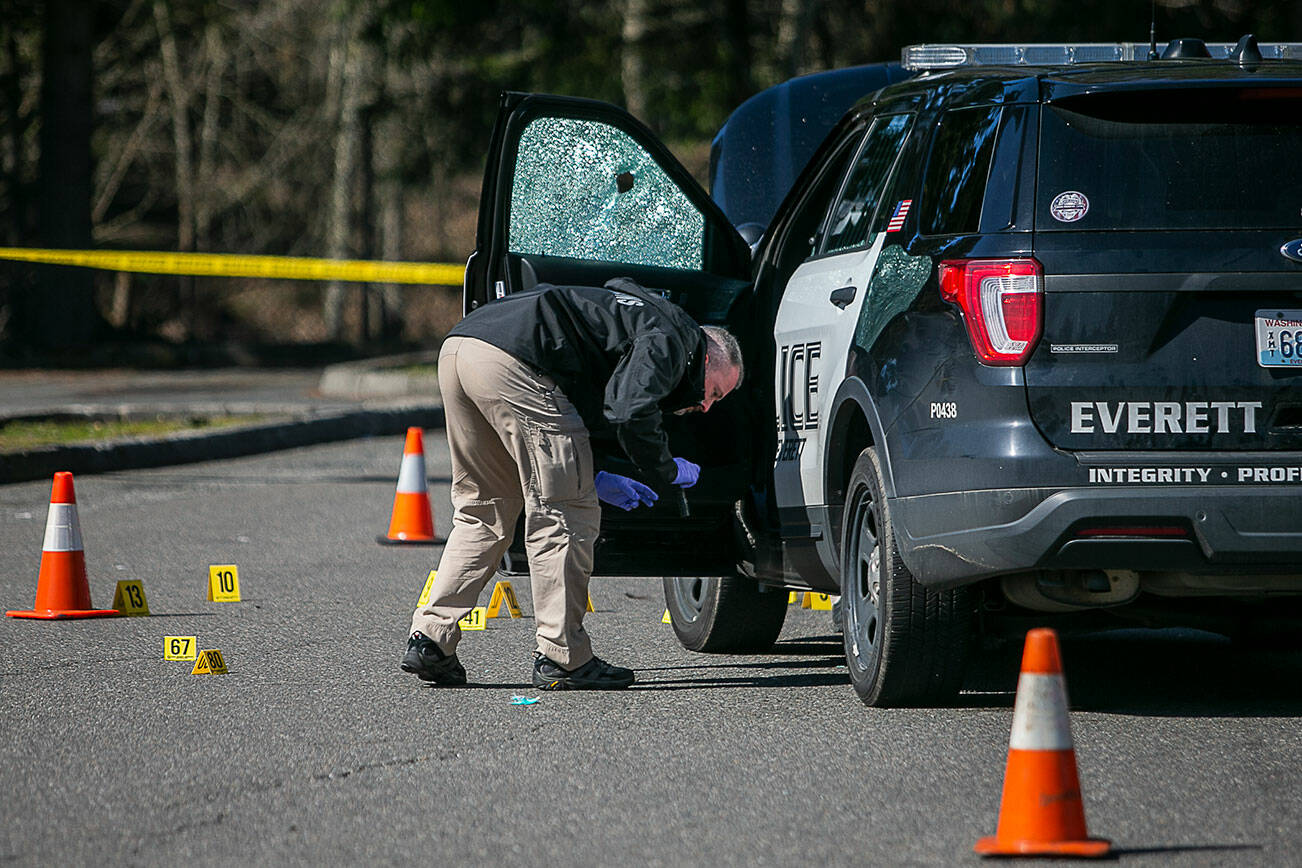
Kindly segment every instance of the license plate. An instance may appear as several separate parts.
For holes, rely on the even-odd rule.
[[[1259,365],[1263,367],[1281,367],[1302,366],[1302,310],[1291,309],[1287,310],[1257,310],[1255,316],[1256,345]]]

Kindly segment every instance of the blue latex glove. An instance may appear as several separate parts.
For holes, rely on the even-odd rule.
[[[701,469],[700,466],[682,458],[675,457],[673,460],[679,469],[673,484],[685,488],[693,487],[698,481]]]
[[[658,500],[656,492],[647,486],[632,479],[600,470],[593,479],[599,499],[624,510],[629,511],[640,505],[650,506]]]

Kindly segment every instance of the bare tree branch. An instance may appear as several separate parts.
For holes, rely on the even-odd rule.
[[[92,209],[92,222],[98,225],[108,210],[134,160],[148,141],[160,116],[162,85],[161,80],[153,79],[150,84],[146,105],[141,118],[123,147],[118,154],[112,168],[100,182],[100,191]]]
[[[178,249],[191,252],[194,248],[194,173],[192,159],[192,136],[189,115],[190,93],[181,72],[176,39],[165,0],[154,0],[154,15],[160,38],[163,72],[171,107],[175,160],[175,168],[178,221]]]

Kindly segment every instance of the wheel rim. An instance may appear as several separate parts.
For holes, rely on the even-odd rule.
[[[701,617],[704,605],[705,589],[705,580],[697,577],[684,577],[672,579],[672,598],[677,615],[681,615],[686,623],[694,622]]]
[[[845,606],[847,655],[852,664],[866,673],[873,671],[881,651],[882,640],[880,547],[876,514],[871,494],[867,488],[862,488],[854,499],[848,531],[843,592]]]

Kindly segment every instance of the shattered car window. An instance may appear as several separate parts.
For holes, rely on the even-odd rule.
[[[540,118],[530,123],[521,136],[511,199],[508,249],[514,254],[530,254],[697,270],[703,265],[704,217],[643,148],[616,127],[597,122],[562,118]]]

